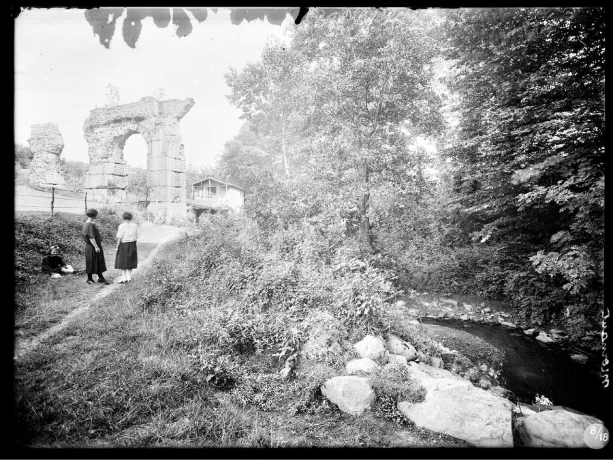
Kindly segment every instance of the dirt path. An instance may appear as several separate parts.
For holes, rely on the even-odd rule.
[[[61,322],[28,340],[20,341],[16,338],[14,356],[15,360],[20,358],[30,351],[37,347],[41,342],[49,338],[68,325],[70,321],[87,310],[94,304],[110,294],[119,288],[118,277],[109,280],[112,284],[99,291],[89,302],[73,310],[68,314],[64,318]],[[182,233],[180,229],[176,227],[166,226],[155,226],[151,225],[142,227],[141,234],[139,238],[139,243],[157,243],[156,247],[150,252],[146,259],[139,261],[139,267],[133,272],[141,272],[146,269],[151,265],[161,246],[171,241],[180,237]]]

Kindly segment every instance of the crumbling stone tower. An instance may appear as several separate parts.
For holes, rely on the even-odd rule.
[[[29,182],[32,187],[46,189],[53,187],[61,187],[66,183],[60,172],[60,167],[59,158],[64,148],[64,141],[57,125],[51,123],[31,125],[31,135],[28,141],[31,150],[34,154],[30,167]]]
[[[135,133],[141,134],[148,145],[147,162],[147,181],[151,191],[149,195],[149,210],[184,216],[186,212],[186,185],[185,160],[181,138],[179,122],[189,111],[195,103],[193,99],[159,101],[152,97],[146,97],[137,102],[113,107],[93,109],[84,124],[84,135],[89,147],[90,167],[83,186],[92,200],[107,201],[113,198],[123,201],[126,199],[127,171],[126,163],[123,158],[123,149],[128,138]]]

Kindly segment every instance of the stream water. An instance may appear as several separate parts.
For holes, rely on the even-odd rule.
[[[607,399],[608,395],[602,385],[595,366],[590,364],[583,366],[570,359],[569,353],[558,344],[546,345],[520,332],[511,331],[501,326],[454,320],[441,320],[422,318],[423,323],[437,325],[460,330],[475,335],[500,350],[505,352],[506,358],[502,371],[502,385],[515,393],[519,400],[531,404],[537,394],[546,396],[556,405],[568,407],[602,419],[605,411],[609,406]],[[598,364],[598,356],[590,360]]]

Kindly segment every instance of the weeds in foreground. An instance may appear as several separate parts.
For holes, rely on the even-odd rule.
[[[48,275],[42,276],[36,275],[36,281],[24,285],[17,290],[14,314],[15,326],[22,340],[35,335],[52,325],[61,321],[64,316],[77,308],[87,304],[95,294],[105,287],[98,285],[90,286],[85,284],[85,274],[79,275],[68,275],[58,279],[52,279]],[[104,249],[108,271],[105,274],[108,279],[112,279],[119,274],[118,270],[113,269],[114,263],[114,246],[106,245]],[[151,243],[140,243],[139,248],[139,257],[142,261],[153,250],[156,245]],[[72,262],[78,270],[84,262],[80,260]]]
[[[375,393],[376,397],[374,409],[375,414],[388,420],[407,426],[407,419],[399,410],[397,406],[398,402],[405,401],[416,403],[423,401],[426,393],[425,389],[412,379],[406,366],[398,364],[392,364],[384,367],[380,373],[369,377],[369,381]]]
[[[355,442],[386,446],[385,430],[380,429],[376,437],[363,432],[374,425],[353,420],[324,399],[319,388],[324,381],[340,372],[349,355],[344,346],[328,347],[327,333],[343,330],[341,342],[368,330],[365,323],[348,320],[334,296],[340,292],[347,308],[361,308],[350,299],[372,298],[373,305],[381,301],[387,288],[385,275],[343,269],[336,273],[329,266],[287,262],[279,265],[279,254],[260,254],[241,244],[242,240],[256,246],[258,238],[245,238],[239,225],[161,248],[158,259],[164,261],[151,268],[146,282],[136,283],[109,295],[17,364],[15,388],[20,445],[87,446],[270,446],[293,445],[296,437],[302,445],[351,445]],[[299,359],[291,379],[280,378],[280,358],[295,350],[283,351],[293,327],[297,328],[296,337],[313,345],[313,359]],[[398,398],[405,388],[374,384],[382,398]],[[284,283],[267,284],[277,272],[283,274]],[[321,329],[321,336],[313,337],[322,322],[335,327]],[[265,298],[253,297],[254,292],[269,292]],[[358,282],[366,278],[373,282],[366,287]],[[243,283],[241,266],[250,277]],[[286,302],[277,303],[285,288]],[[162,268],[169,263],[173,271]]]

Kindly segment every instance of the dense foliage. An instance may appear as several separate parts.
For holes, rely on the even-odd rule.
[[[200,332],[224,349],[263,351],[282,341],[291,322],[300,327],[301,321],[318,309],[330,310],[341,322],[367,330],[385,328],[384,301],[395,294],[396,290],[391,282],[393,275],[356,259],[353,254],[342,248],[336,251],[316,233],[289,230],[281,232],[270,238],[246,217],[211,217],[202,223],[207,227],[202,234],[187,239],[181,244],[187,251],[175,254],[173,258],[157,262],[155,273],[148,283],[149,288],[139,301],[144,311],[176,310],[181,314],[189,315],[196,311],[214,307],[224,329],[232,331],[230,336],[211,327]],[[328,258],[329,264],[321,264],[322,258]]]
[[[587,311],[594,317],[602,304],[604,277],[604,12],[599,8],[469,10],[449,14],[446,28],[448,43],[446,57],[453,60],[456,70],[448,86],[461,97],[457,107],[460,119],[458,141],[444,152],[459,165],[454,185],[459,202],[468,212],[468,219],[459,229],[458,238],[471,239],[488,250],[497,249],[493,261],[499,273],[485,278],[494,288],[491,294],[509,297],[515,305],[540,318],[564,311],[566,318]]]
[[[29,168],[31,162],[33,158],[34,154],[28,146],[20,145],[15,143],[15,163],[17,163],[23,168]]]
[[[220,164],[221,174],[249,190],[246,213],[271,235],[279,231],[315,234],[333,250],[361,248],[362,260],[397,273],[400,286],[444,292],[461,292],[509,301],[523,312],[528,323],[542,324],[555,320],[583,330],[602,308],[604,233],[604,11],[598,8],[522,8],[514,9],[477,9],[422,12],[399,10],[351,9],[329,18],[310,13],[298,27],[287,26],[285,41],[270,41],[259,61],[227,74],[233,104],[242,109],[247,120],[238,135],[228,143]]]
[[[67,160],[60,157],[60,172],[65,180],[67,187],[76,192],[83,192],[83,183],[89,167],[89,163]]]

